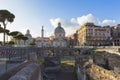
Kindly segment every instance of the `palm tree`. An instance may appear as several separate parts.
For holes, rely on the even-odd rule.
[[[5,45],[5,30],[8,22],[11,22],[9,23],[13,22],[15,17],[14,14],[13,14],[7,10],[0,10],[0,21],[3,25],[4,29],[3,41],[3,45]]]

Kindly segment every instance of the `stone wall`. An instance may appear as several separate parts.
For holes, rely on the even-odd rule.
[[[25,67],[23,68],[19,71],[13,76],[8,80],[43,80],[42,77],[40,65],[36,63],[37,61],[37,57],[36,53],[33,52],[28,55],[28,59],[27,62],[31,63],[29,64]]]
[[[86,71],[85,68],[86,70],[85,66],[88,65],[89,60],[92,64],[92,61],[88,59],[90,59],[91,58],[87,55],[84,55],[80,54],[82,55],[77,55],[76,58],[75,63],[76,69],[78,80],[87,80],[86,76],[86,72],[85,74]]]
[[[86,71],[86,73],[89,79],[92,80],[120,80],[120,74],[116,73],[118,72],[111,71],[104,69],[103,68],[98,66],[94,64],[90,64],[92,65],[87,66]]]
[[[120,60],[120,56],[112,56],[108,58],[108,64],[110,69],[115,70],[115,68],[118,68],[119,70],[116,70],[120,72]]]
[[[116,63],[119,61],[119,57],[117,56],[118,57],[111,55],[113,56],[105,54],[103,55],[104,54],[99,54],[98,52],[97,56],[95,52],[95,54],[91,54],[87,55],[82,54],[78,56],[77,54],[76,59],[76,68],[78,75],[77,73],[78,77],[78,80],[120,80],[120,76],[119,72],[118,72],[114,70],[115,69],[118,70],[120,65],[118,64],[120,63]],[[107,66],[111,67],[115,68],[110,70],[108,69],[106,69],[102,66],[104,65],[109,65]],[[108,61],[106,61],[106,59],[107,57]]]
[[[40,67],[41,66],[35,63],[32,63],[28,65],[22,69],[9,79],[10,80],[42,80],[41,72]]]
[[[120,71],[120,56],[116,54],[113,54],[106,52],[102,53],[93,53],[89,56],[92,56],[94,63],[98,65],[107,69],[114,70],[118,69],[116,70],[119,71]]]

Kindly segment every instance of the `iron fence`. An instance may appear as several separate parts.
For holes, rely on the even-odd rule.
[[[7,71],[19,65],[23,62],[27,60],[29,60],[30,53],[34,52],[37,50],[35,48],[31,47],[15,47],[3,46],[5,47],[0,47],[0,75],[1,75]]]

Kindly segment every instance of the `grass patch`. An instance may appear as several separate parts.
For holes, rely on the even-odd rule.
[[[64,56],[62,57],[61,58],[61,65],[62,69],[60,70],[65,71],[69,71],[73,72],[75,65],[75,58],[72,56]]]
[[[64,72],[66,71],[73,72],[74,68],[74,66],[73,65],[69,65],[65,63],[62,63],[61,66],[61,71]]]
[[[75,58],[72,56],[65,56],[61,57],[61,64],[65,64],[73,66],[76,64],[74,64],[75,62]]]
[[[64,60],[62,61],[67,60],[74,60],[75,59],[74,56],[61,56],[61,60]]]
[[[100,53],[107,52],[103,49],[96,49],[94,50],[92,51],[94,52],[98,52]]]
[[[61,61],[61,64],[66,64],[67,65],[74,66],[75,64],[74,65],[75,61],[76,60],[70,61],[72,60],[68,60],[64,61]]]
[[[42,57],[40,57],[38,61],[38,64],[42,65],[44,61],[44,58]]]

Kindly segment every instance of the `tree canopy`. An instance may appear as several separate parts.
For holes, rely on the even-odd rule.
[[[12,22],[13,22],[15,17],[14,14],[13,14],[7,10],[0,10],[0,22],[5,23],[5,21]]]
[[[14,32],[10,32],[9,35],[15,37],[13,36],[17,36],[19,33],[23,34],[21,32],[17,31],[12,31]]]
[[[4,28],[3,29],[3,34],[4,32],[3,39],[3,45],[5,45],[5,30],[8,22],[10,22],[10,23],[14,21],[15,15],[10,12],[7,10],[0,10],[0,22],[2,23]]]

